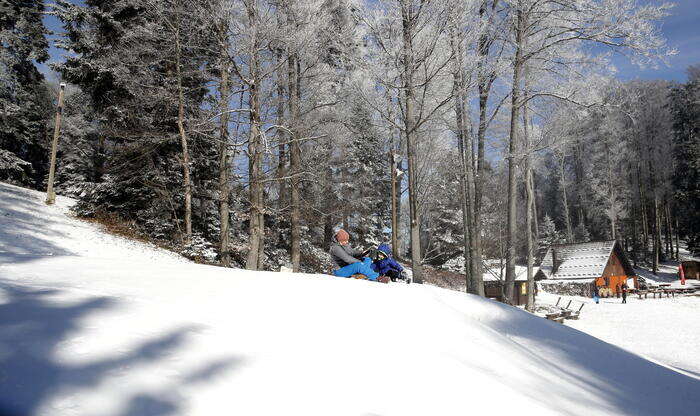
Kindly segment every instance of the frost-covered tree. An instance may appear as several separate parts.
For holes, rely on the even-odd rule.
[[[540,239],[539,241],[541,253],[553,245],[565,243],[566,241],[565,237],[558,231],[554,222],[549,216],[550,215],[546,215],[540,225],[539,234]]]
[[[579,223],[575,228],[573,232],[574,243],[585,243],[591,241],[591,237],[586,227],[583,223]]]
[[[511,86],[511,105],[508,158],[509,163],[508,212],[508,241],[505,298],[512,299],[514,289],[517,227],[516,222],[517,185],[516,181],[517,153],[519,148],[518,131],[521,115],[520,109],[529,101],[544,96],[567,100],[573,97],[568,84],[555,84],[555,88],[531,91],[523,87],[528,67],[535,64],[560,77],[570,78],[586,59],[586,55],[580,52],[579,45],[588,42],[624,49],[631,52],[637,61],[648,61],[669,54],[664,41],[654,23],[666,15],[669,5],[640,7],[634,2],[626,0],[567,0],[552,2],[533,0],[510,0],[505,2],[510,11],[512,22],[511,36],[513,47],[512,61],[513,75]]]
[[[63,21],[66,33],[58,45],[71,52],[71,56],[55,66],[64,79],[79,86],[88,97],[95,115],[99,153],[105,154],[103,172],[79,208],[83,214],[93,214],[100,211],[114,211],[126,218],[136,220],[146,233],[159,238],[176,239],[187,234],[193,222],[202,233],[209,208],[206,192],[193,196],[191,190],[193,182],[209,182],[213,175],[212,147],[205,136],[194,133],[200,118],[202,101],[207,93],[205,73],[200,70],[209,57],[198,46],[207,38],[193,2],[164,1],[142,2],[126,0],[87,1],[83,6],[59,0],[54,13]],[[183,144],[182,128],[189,137],[190,152]]]
[[[426,125],[447,110],[451,101],[451,78],[448,67],[451,57],[447,36],[447,4],[434,1],[400,0],[364,1],[366,11],[362,18],[367,40],[372,46],[365,57],[370,76],[377,90],[399,90],[400,116],[394,121],[383,111],[387,107],[375,104],[374,108],[383,113],[383,118],[395,124],[405,138],[408,173],[408,197],[412,269],[415,282],[422,283],[421,223],[419,204],[420,185],[419,180],[419,170],[421,155],[418,146],[420,137]]]
[[[672,90],[670,101],[670,108],[673,119],[673,149],[674,169],[673,178],[675,206],[674,205],[677,232],[686,238],[689,250],[694,253],[700,252],[700,191],[700,65],[695,65],[688,69],[689,80],[685,84],[675,86]]]
[[[35,66],[49,59],[46,32],[42,19],[45,8],[44,0],[30,0],[18,2],[0,2],[0,179],[37,188],[42,186],[47,169],[47,123],[50,117],[52,99],[44,82],[44,77]]]

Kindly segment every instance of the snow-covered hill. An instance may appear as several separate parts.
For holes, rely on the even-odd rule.
[[[375,283],[324,276],[242,271],[192,264],[164,251],[101,233],[95,226],[65,216],[69,200],[60,198],[57,207],[45,207],[41,194],[0,183],[0,415],[207,415],[401,415],[529,414],[546,415],[700,415],[700,379],[669,369],[578,331],[492,301],[429,286]]]

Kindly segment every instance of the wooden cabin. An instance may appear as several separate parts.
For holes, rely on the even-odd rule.
[[[683,268],[684,274],[685,279],[693,279],[700,280],[700,262],[696,261],[682,261],[681,264]],[[678,273],[680,279],[680,270]]]
[[[514,305],[526,305],[527,301],[527,269],[521,266],[516,266],[516,276],[514,284]],[[485,293],[485,297],[503,302],[504,282],[501,277],[497,277],[487,272],[483,276]]]
[[[535,280],[543,280],[541,284],[546,285],[548,289],[555,288],[554,292],[562,292],[556,287],[565,288],[563,287],[575,288],[569,294],[575,294],[585,296],[590,296],[594,283],[599,289],[608,288],[614,292],[619,287],[626,283],[629,288],[638,288],[637,277],[633,268],[619,242],[612,239],[612,241],[591,242],[587,243],[553,245],[547,251],[535,276]]]

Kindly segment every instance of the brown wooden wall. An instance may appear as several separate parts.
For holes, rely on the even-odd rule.
[[[516,281],[514,287],[515,293],[514,291],[515,303],[517,305],[525,305],[527,302],[527,282],[520,281]],[[501,294],[502,289],[500,281],[499,283],[493,283],[485,285],[485,296],[488,298],[493,298],[501,302],[503,301]]]
[[[622,286],[630,278],[634,277],[634,286],[637,287],[637,281],[636,276],[627,275],[621,262],[617,254],[613,251],[603,272],[602,276],[596,279],[596,285],[600,287],[605,286],[615,290],[618,285]],[[605,284],[607,279],[607,285]]]
[[[700,280],[700,262],[696,261],[684,261],[682,263],[684,271],[684,275],[686,279],[695,279]]]
[[[610,257],[601,277],[623,276],[627,275],[616,253],[613,251]]]

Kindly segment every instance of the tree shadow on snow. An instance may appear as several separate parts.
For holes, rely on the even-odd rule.
[[[133,371],[165,362],[187,345],[189,337],[198,331],[197,327],[183,327],[144,342],[125,351],[121,351],[102,359],[85,360],[79,363],[67,362],[56,357],[57,345],[68,342],[82,342],[74,336],[80,328],[79,321],[96,312],[109,310],[119,306],[116,299],[105,297],[97,297],[70,304],[52,302],[51,297],[60,294],[59,290],[32,290],[2,283],[0,287],[0,416],[27,416],[37,414],[48,402],[57,397],[65,397],[64,403],[71,414],[84,414],[79,409],[79,403],[69,403],[71,392],[94,388],[101,383],[123,381],[128,388],[129,374]],[[194,370],[169,377],[167,385],[162,387],[162,391],[139,392],[123,399],[121,416],[159,416],[177,414],[182,410],[184,397],[179,391],[187,387],[206,382],[240,364],[240,358],[230,357],[206,362]],[[62,414],[61,409],[54,409],[50,414]]]
[[[11,256],[13,261],[17,262],[28,261],[37,256],[56,255],[72,255],[73,253],[53,243],[56,238],[65,237],[65,233],[58,231],[53,227],[59,223],[51,218],[42,207],[43,201],[39,201],[36,195],[27,190],[11,187],[0,183],[0,253],[5,258],[0,261],[8,261],[6,257]]]
[[[517,344],[523,355],[533,362],[537,369],[547,370],[533,374],[533,382],[526,385],[513,385],[516,389],[543,403],[561,411],[569,403],[583,404],[595,415],[597,410],[603,413],[626,414],[640,416],[671,415],[680,416],[684,415],[693,416],[700,414],[700,380],[680,373],[572,328],[545,319],[535,320],[525,311],[509,312],[486,322],[490,326]],[[543,344],[550,348],[545,353],[541,349]],[[499,304],[503,308],[512,308]],[[565,386],[574,385],[573,389]],[[626,330],[621,326],[620,331]]]

